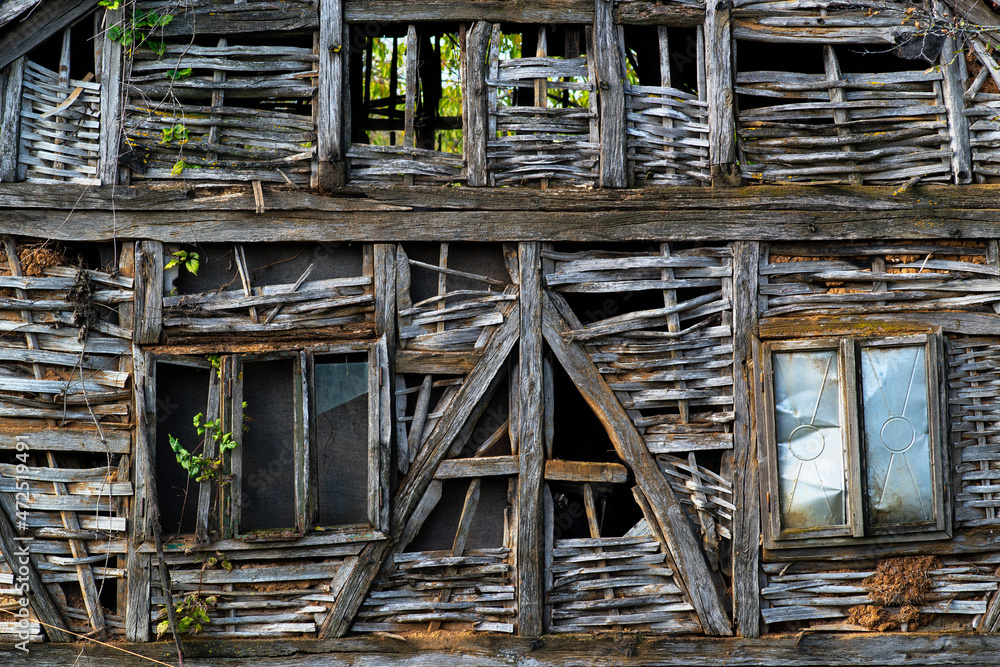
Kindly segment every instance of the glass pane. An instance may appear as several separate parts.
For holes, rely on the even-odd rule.
[[[862,348],[862,378],[865,455],[867,474],[867,498],[869,523],[874,526],[927,521],[933,519],[933,502],[928,414],[928,394],[924,346]]]
[[[810,528],[845,525],[846,521],[846,500],[843,465],[844,440],[840,420],[838,352],[834,350],[811,350],[790,352],[776,352],[773,356],[776,446],[782,528]]]
[[[317,521],[320,526],[368,523],[368,365],[366,361],[327,357],[316,359],[315,366],[317,469],[318,485],[317,494],[318,512]]]
[[[295,527],[295,471],[294,452],[296,408],[295,404],[294,363],[291,358],[269,361],[243,362],[243,400],[247,403],[244,410],[246,430],[243,434],[242,457],[242,510],[240,527],[242,531],[266,529],[290,529]]]

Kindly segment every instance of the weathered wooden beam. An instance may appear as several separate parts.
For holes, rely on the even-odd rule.
[[[100,99],[99,177],[102,185],[117,185],[119,171],[118,160],[121,135],[122,105],[122,44],[111,39],[106,32],[96,35],[94,39],[101,40],[100,57]],[[124,12],[120,10],[107,10],[104,15],[105,25],[112,26],[122,21]]]
[[[660,471],[639,433],[598,370],[581,345],[566,342],[562,336],[571,329],[557,309],[552,299],[561,297],[544,292],[543,296],[542,317],[544,337],[585,400],[605,427],[619,457],[629,466],[648,501],[670,548],[671,554],[678,568],[676,575],[682,578],[705,632],[711,635],[729,635],[732,630],[725,603],[720,579],[709,568],[700,545],[674,492]]]
[[[20,127],[24,68],[25,58],[14,59],[0,75],[0,118],[0,182],[15,182],[17,175],[17,166],[20,144]]]
[[[750,396],[753,383],[752,348],[757,326],[757,291],[759,244],[755,242],[736,242],[733,247],[732,309],[734,338],[733,377],[734,414],[733,433],[733,501],[740,511],[734,514],[732,529],[732,563],[733,617],[737,633],[743,637],[756,637],[760,635],[760,505],[758,464],[756,448],[756,436]]]
[[[162,336],[163,316],[163,274],[164,260],[162,243],[155,241],[144,241],[136,244],[136,258],[135,262],[136,278],[134,285],[134,306],[136,310],[134,318],[133,340],[140,344],[153,344],[158,342]]]
[[[545,461],[544,478],[550,481],[565,481],[583,483],[623,483],[627,481],[628,472],[624,465],[613,463],[574,461],[553,459]]]
[[[896,188],[876,186],[831,188],[763,186],[727,189],[678,187],[591,191],[583,198],[578,190],[510,188],[344,188],[335,197],[266,190],[269,209],[257,216],[251,187],[202,188],[130,186],[85,188],[69,184],[55,188],[40,185],[0,183],[0,212],[8,233],[65,240],[151,239],[175,243],[219,241],[265,242],[442,240],[497,241],[537,240],[598,242],[644,240],[792,240],[797,241],[901,239],[996,238],[1000,233],[1000,209],[995,208],[1000,186],[986,185],[917,187],[894,196]]]
[[[469,458],[448,459],[441,462],[435,474],[435,479],[467,478],[472,477],[517,475],[519,470],[518,456],[508,455],[501,456]]]
[[[465,134],[466,142],[464,148],[466,160],[467,182],[470,186],[488,186],[487,155],[487,144],[489,132],[488,86],[486,84],[486,62],[492,26],[489,22],[478,21],[472,25],[467,37],[467,52],[464,56],[467,88],[465,95],[467,102],[465,112],[468,126]]]
[[[124,611],[126,640],[139,642],[148,641],[150,637],[150,609],[151,603],[150,580],[151,557],[139,551],[141,545],[152,537],[151,522],[159,519],[154,516],[153,504],[155,497],[155,458],[154,449],[155,427],[155,367],[149,355],[144,353],[137,345],[132,348],[135,419],[135,445],[132,455],[132,472],[133,494],[130,507],[129,536],[126,558],[126,569],[127,605]]]
[[[592,0],[542,0],[529,3],[499,3],[488,0],[433,0],[417,3],[406,0],[346,0],[344,4],[345,21],[349,23],[386,22],[472,21],[555,24],[591,24],[594,19],[594,5]],[[704,16],[704,10],[693,5],[663,4],[642,0],[620,3],[614,10],[615,23],[635,25],[659,25],[685,27],[700,25]]]
[[[522,636],[537,636],[543,633],[543,536],[542,507],[544,450],[543,435],[542,372],[543,339],[542,335],[541,272],[540,243],[520,243],[518,249],[519,271],[520,335],[518,367],[516,420],[519,472],[517,484],[517,535],[516,539],[517,621],[518,634]]]
[[[469,374],[457,393],[448,410],[439,422],[408,471],[391,503],[392,511],[389,527],[389,540],[368,544],[351,566],[350,585],[343,588],[319,631],[319,637],[342,636],[348,632],[355,615],[388,555],[401,537],[408,522],[434,479],[436,470],[475,411],[476,406],[489,390],[519,336],[520,318],[519,309],[516,304],[506,315],[504,323],[495,331],[483,354],[482,360]]]
[[[344,133],[344,90],[346,46],[343,42],[344,34],[343,7],[342,0],[320,0],[319,52],[317,106],[317,156],[318,166],[315,187],[326,189],[342,186],[345,180]]]
[[[953,181],[957,184],[967,184],[972,182],[972,156],[969,119],[965,114],[965,101],[963,96],[965,81],[965,70],[964,49],[960,48],[954,37],[946,36],[940,56],[940,69],[942,73],[942,90],[947,113],[949,141],[952,152],[951,165]],[[934,8],[940,12],[944,7],[944,2],[937,1]]]
[[[800,318],[768,318],[760,320],[759,333],[761,338],[790,338],[813,334],[819,330],[829,336],[859,334],[870,336],[899,335],[904,332],[931,332],[941,327],[945,332],[968,335],[991,336],[1000,332],[1000,316],[992,313],[952,312],[903,312],[860,315],[824,315]]]
[[[624,82],[625,72],[622,71],[618,30],[613,21],[613,0],[595,0],[595,9],[593,38],[600,105],[600,185],[607,188],[621,188],[627,186],[626,165],[626,131]]]
[[[631,636],[624,646],[619,634],[564,636],[547,636],[541,646],[537,639],[466,633],[458,641],[452,633],[408,634],[405,642],[386,634],[322,641],[306,639],[274,639],[220,640],[185,637],[185,663],[200,666],[222,662],[249,662],[260,667],[318,666],[343,667],[374,665],[381,667],[431,667],[444,664],[453,667],[513,667],[528,664],[538,667],[572,667],[580,664],[583,655],[587,664],[606,666],[713,667],[720,665],[769,665],[773,667],[810,667],[862,665],[883,665],[905,667],[913,665],[987,665],[1000,648],[1000,636],[950,633],[812,633],[784,634],[763,640],[645,635]],[[149,667],[149,657],[174,665],[177,656],[170,642],[150,644],[86,645],[87,667]],[[81,644],[31,644],[30,663],[33,667],[61,667],[74,664],[81,650]],[[16,664],[25,658],[11,643],[0,646],[0,662]],[[117,649],[127,649],[140,655],[129,655]]]
[[[736,153],[736,131],[733,89],[733,64],[730,7],[730,0],[718,0],[718,2],[707,1],[704,32],[706,55],[709,138],[709,153],[713,186],[734,186],[740,184],[740,176]]]

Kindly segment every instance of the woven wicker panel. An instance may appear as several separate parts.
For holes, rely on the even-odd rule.
[[[100,84],[87,81],[70,80],[68,85],[60,87],[58,74],[30,61],[26,61],[23,85],[21,128],[23,147],[18,160],[26,169],[26,181],[37,183],[59,183],[68,182],[99,186]]]
[[[628,126],[628,158],[632,163],[636,182],[659,185],[696,185],[710,182],[707,103],[699,100],[697,96],[671,87],[630,86],[625,89]]]
[[[956,475],[956,518],[961,526],[1000,525],[1000,513],[996,512],[1000,504],[1000,475],[1000,338],[954,338],[949,340],[949,385],[950,429]]]
[[[148,158],[144,173],[134,177],[147,179],[254,180],[308,185],[316,135],[312,112],[318,58],[313,51],[276,38],[264,46],[240,42],[239,38],[221,39],[216,46],[198,46],[182,40],[168,40],[162,58],[146,48],[134,52],[125,122],[127,141]],[[169,131],[182,124],[187,131],[186,136],[169,135]]]

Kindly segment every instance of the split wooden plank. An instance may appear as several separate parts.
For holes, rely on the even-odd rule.
[[[741,510],[734,515],[732,527],[733,615],[737,632],[741,637],[758,637],[761,632],[760,597],[760,539],[761,529],[759,479],[756,433],[753,427],[751,392],[756,396],[753,347],[758,323],[757,288],[760,243],[740,241],[733,244],[733,321],[734,337],[733,370],[734,419],[733,426],[733,503]]]
[[[467,164],[467,182],[469,186],[489,186],[489,173],[487,167],[487,141],[492,138],[489,134],[488,88],[486,81],[487,56],[490,49],[490,36],[494,26],[486,21],[475,21],[467,34],[468,51],[464,60],[466,74],[467,88],[465,95],[467,99],[467,123],[466,142],[464,148]]]
[[[946,35],[940,56],[942,76],[942,94],[947,111],[948,133],[951,150],[951,169],[953,182],[957,184],[968,184],[972,182],[973,172],[970,127],[969,119],[965,112],[965,102],[963,94],[965,64],[964,57],[964,49],[959,47],[958,43],[952,35]],[[941,0],[935,0],[934,7],[938,14],[952,13]]]
[[[709,151],[713,186],[735,186],[740,184],[740,175],[737,163],[735,108],[733,90],[733,64],[731,24],[731,7],[728,0],[706,3],[705,21],[701,29],[704,35],[707,94],[708,103]]]
[[[151,344],[158,343],[162,337],[163,315],[163,243],[155,241],[140,241],[135,245],[136,257],[135,261],[136,273],[134,303],[135,310],[133,336],[135,342],[141,344]]]
[[[660,471],[632,422],[584,350],[578,346],[566,342],[561,336],[570,329],[552,301],[562,297],[545,292],[542,299],[543,329],[545,339],[587,402],[604,425],[618,454],[631,469],[647,498],[679,569],[678,575],[684,579],[694,605],[706,633],[713,635],[728,635],[733,632],[724,604],[721,583],[708,566],[679,501]]]
[[[544,478],[549,481],[565,481],[583,483],[598,483],[602,484],[615,483],[626,483],[628,474],[627,469],[621,464],[550,459],[545,461]]]
[[[343,0],[319,0],[319,75],[316,101],[317,167],[314,187],[329,189],[344,185],[345,178],[344,123],[344,95],[345,63],[348,51],[344,42]]]
[[[134,397],[136,427],[132,477],[134,492],[130,510],[128,550],[126,556],[126,570],[127,606],[125,610],[125,634],[128,641],[148,641],[150,636],[149,616],[151,603],[150,596],[151,557],[147,554],[140,553],[139,546],[152,537],[152,523],[159,521],[155,490],[155,451],[156,405],[155,386],[151,384],[155,373],[151,357],[135,345],[132,350],[132,357],[135,382]]]
[[[542,388],[542,359],[543,345],[541,321],[542,316],[540,243],[520,243],[518,247],[520,303],[520,333],[518,375],[517,441],[519,464],[517,488],[517,582],[518,634],[522,636],[539,636],[543,630],[543,578],[542,573],[544,550],[542,516],[543,468],[544,460]]]
[[[118,162],[123,112],[123,103],[122,88],[124,84],[122,73],[122,46],[120,42],[113,40],[103,30],[93,38],[100,41],[100,76],[96,79],[100,86],[100,119],[99,164],[98,173],[102,185],[117,185],[120,168]],[[103,15],[104,26],[120,25],[124,20],[124,9],[107,9]]]
[[[610,188],[627,187],[626,162],[626,116],[625,111],[624,74],[620,65],[621,48],[618,31],[613,18],[614,0],[595,0],[593,37],[594,53],[600,101],[600,186]]]
[[[505,476],[518,474],[519,470],[518,456],[510,455],[502,456],[448,459],[441,462],[435,474],[435,479],[470,478],[489,476]]]

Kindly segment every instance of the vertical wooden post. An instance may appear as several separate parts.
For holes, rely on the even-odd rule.
[[[344,40],[344,29],[342,0],[320,0],[319,67],[319,81],[317,97],[317,182],[312,186],[327,189],[344,185],[346,176],[343,113],[344,67],[347,45]]]
[[[624,83],[624,74],[620,66],[620,47],[618,41],[618,33],[613,20],[614,0],[595,0],[594,43],[600,102],[600,187],[618,188],[627,186],[626,165],[626,133]]]
[[[730,8],[729,0],[708,0],[704,28],[708,103],[710,158],[712,183],[714,187],[738,186],[741,179],[736,156],[736,130],[733,93],[733,62]]]
[[[408,459],[404,468],[389,464],[394,455],[399,462],[406,456],[406,452],[400,453],[396,449],[405,443],[394,437],[398,430],[392,427],[396,418],[395,393],[389,389],[395,388],[394,354],[396,347],[396,323],[395,319],[396,295],[396,244],[374,244],[373,254],[374,258],[375,326],[376,336],[384,336],[386,345],[386,375],[382,379],[382,391],[386,402],[381,407],[380,417],[390,423],[390,432],[381,436],[389,442],[389,451],[388,460],[382,462],[383,482],[388,490],[394,490],[396,485],[395,475],[396,471],[405,472],[408,468]],[[405,403],[405,396],[399,399]]]
[[[468,88],[466,95],[468,110],[468,130],[465,151],[467,167],[467,185],[472,186],[488,186],[487,153],[488,127],[489,126],[488,89],[486,82],[487,54],[492,28],[491,24],[483,21],[476,21],[472,26],[467,38],[468,48],[466,56],[466,67]]]
[[[415,147],[416,127],[416,112],[418,100],[419,83],[418,76],[418,40],[417,29],[414,24],[409,24],[407,32],[405,62],[405,89],[404,130],[403,143],[404,149],[411,149]],[[405,174],[404,179],[404,184],[410,186],[414,185],[414,174]]]
[[[144,541],[152,539],[152,522],[159,519],[154,515],[155,491],[154,467],[155,463],[153,449],[155,422],[155,371],[151,360],[135,343],[132,348],[135,421],[132,482],[134,488],[129,525],[129,538],[127,543],[126,566],[127,606],[125,612],[125,632],[127,641],[136,642],[150,641],[150,578],[151,560],[149,555],[138,552]]]
[[[99,177],[102,185],[117,185],[119,172],[118,159],[122,130],[123,101],[122,96],[122,49],[121,44],[110,39],[104,31],[97,38],[103,42],[100,52],[100,102]],[[107,10],[104,15],[104,28],[122,22],[123,10]]]
[[[963,83],[965,79],[964,72],[965,67],[964,54],[954,37],[947,36],[940,55],[940,65],[943,77],[942,90],[947,113],[948,129],[952,153],[951,166],[954,184],[968,184],[972,182],[972,156],[969,118],[964,114],[965,107]],[[944,6],[938,1],[936,5],[939,10]]]
[[[522,636],[539,636],[543,630],[542,570],[543,562],[542,482],[544,461],[543,436],[541,294],[540,247],[538,243],[519,243],[520,322],[518,428],[519,465],[517,519],[517,585],[518,633]]]
[[[135,265],[136,275],[134,286],[135,324],[133,339],[137,344],[153,344],[158,343],[162,334],[163,282],[163,249],[161,241],[142,241],[137,244]]]
[[[750,397],[754,384],[754,369],[752,365],[752,348],[758,326],[757,282],[759,253],[759,242],[734,242],[732,304],[733,308],[734,356],[733,372],[734,386],[734,437],[733,502],[741,510],[735,514],[732,529],[732,566],[733,613],[737,633],[743,637],[756,637],[760,635],[760,513],[759,472],[756,448],[757,443]]]
[[[17,178],[17,168],[20,145],[20,127],[24,65],[25,59],[22,57],[15,60],[6,68],[4,77],[3,96],[0,100],[0,182],[14,182]]]
[[[823,46],[824,65],[827,81],[832,84],[828,92],[832,104],[843,104],[847,101],[844,88],[837,86],[836,82],[840,81],[842,77],[840,65],[832,46],[827,44]],[[847,124],[851,121],[849,110],[842,108],[833,110],[833,117],[839,136],[846,136],[852,132]],[[850,184],[859,184],[863,182],[862,173],[853,170],[848,176]],[[854,145],[846,144],[842,148],[843,152],[850,153],[855,151]],[[821,10],[822,15],[826,15],[826,10]]]

